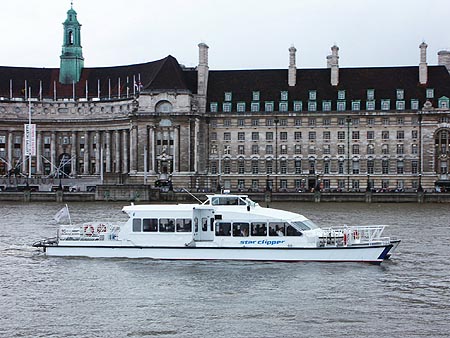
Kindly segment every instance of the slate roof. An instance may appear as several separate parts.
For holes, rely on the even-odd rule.
[[[138,82],[139,74],[143,90],[162,90],[166,89],[191,90],[186,84],[183,71],[178,62],[174,57],[170,55],[160,60],[146,63],[114,67],[84,68],[79,82],[75,84],[75,89],[76,97],[86,97],[86,80],[88,83],[88,97],[97,97],[98,93],[98,82],[100,81],[100,97],[107,97],[109,90],[109,81],[111,85],[111,97],[117,97],[119,90],[119,83],[118,79],[120,78],[120,90],[122,96],[126,95],[127,87],[129,88],[129,93],[133,94],[133,76]],[[13,97],[24,97],[25,80],[27,82],[27,86],[32,88],[32,97],[38,97],[40,88],[40,81],[42,81],[42,94],[44,98],[53,98],[54,94],[54,85],[56,82],[56,92],[58,98],[71,98],[73,95],[73,85],[63,85],[59,83],[59,68],[40,68],[18,67],[0,67],[0,97],[10,98],[10,81],[12,78],[13,90]],[[196,91],[196,87],[191,89]]]
[[[415,66],[408,67],[339,68],[339,84],[335,87],[330,84],[330,69],[297,69],[297,85],[293,87],[288,87],[288,70],[249,70],[209,71],[208,94],[208,102],[224,103],[224,92],[232,92],[232,102],[246,102],[248,112],[252,98],[252,91],[260,91],[260,102],[269,101],[275,101],[275,110],[277,110],[281,91],[288,91],[289,110],[292,110],[292,101],[298,100],[303,102],[304,108],[309,99],[309,90],[316,90],[318,106],[316,110],[321,111],[321,104],[323,100],[332,100],[332,109],[335,110],[339,90],[345,90],[347,109],[350,109],[349,104],[352,100],[361,100],[361,109],[364,109],[367,96],[367,89],[375,89],[376,109],[380,109],[381,99],[391,99],[391,104],[397,100],[396,95],[397,89],[403,89],[407,109],[411,99],[419,99],[421,106],[426,100],[426,88],[434,88],[434,95],[433,106],[437,107],[437,98],[444,96],[450,97],[450,76],[445,66],[428,66],[428,83],[420,86],[419,79],[419,67]],[[222,111],[220,104],[218,112]],[[232,111],[236,111],[235,104]]]

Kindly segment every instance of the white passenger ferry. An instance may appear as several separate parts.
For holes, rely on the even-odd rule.
[[[246,195],[218,194],[209,196],[203,204],[161,204],[124,206],[123,211],[130,217],[124,225],[97,222],[93,223],[86,223],[79,226],[59,226],[57,237],[36,242],[34,246],[42,248],[48,256],[74,256],[140,258],[175,260],[229,260],[280,261],[363,262],[380,263],[389,256],[390,250],[400,242],[381,236],[386,225],[366,226],[350,226],[319,228],[310,220],[299,214],[271,208],[265,208],[254,202]]]

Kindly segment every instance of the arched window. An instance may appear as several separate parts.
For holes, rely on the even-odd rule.
[[[155,108],[156,112],[159,113],[166,113],[164,114],[170,113],[174,110],[172,110],[172,105],[170,102],[166,101],[161,101],[159,102],[158,102]]]
[[[68,39],[69,45],[73,45],[74,43],[74,38],[73,33],[74,32],[70,31],[68,33]]]
[[[435,136],[435,156],[436,161],[435,166],[437,173],[444,175],[448,175],[448,170],[450,159],[450,131],[446,129],[442,129],[437,132]]]

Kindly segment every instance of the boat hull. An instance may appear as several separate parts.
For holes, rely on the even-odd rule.
[[[45,247],[44,250],[48,256],[67,256],[99,258],[144,258],[166,260],[229,260],[252,261],[281,261],[288,262],[307,261],[330,262],[356,262],[381,263],[387,256],[392,245],[383,245],[322,248],[232,248],[206,247],[141,247],[119,246],[86,246],[58,245]]]

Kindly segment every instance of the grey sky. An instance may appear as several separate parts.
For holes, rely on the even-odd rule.
[[[450,36],[448,31],[449,0],[256,0],[126,0],[74,0],[74,8],[82,25],[82,44],[86,67],[93,67],[139,63],[160,59],[170,54],[177,58],[179,62],[188,66],[195,66],[198,61],[197,43],[204,42],[210,46],[209,61],[210,69],[288,68],[288,48],[294,44],[297,49],[297,68],[321,68],[326,66],[326,56],[331,53],[330,48],[335,42],[340,48],[340,67],[417,65],[419,61],[419,44],[424,40],[428,45],[428,64],[437,64],[437,51],[450,48]],[[0,19],[1,43],[0,66],[58,67],[62,41],[62,23],[70,6],[70,0],[2,0]]]

